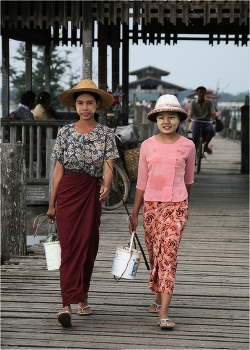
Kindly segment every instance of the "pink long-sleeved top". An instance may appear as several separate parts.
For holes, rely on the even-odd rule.
[[[195,147],[193,142],[182,136],[173,144],[167,144],[159,143],[153,135],[142,143],[140,153],[137,186],[138,189],[145,191],[144,196],[144,201],[175,202],[179,202],[185,200],[188,196],[185,184],[192,184],[194,180],[195,154]]]

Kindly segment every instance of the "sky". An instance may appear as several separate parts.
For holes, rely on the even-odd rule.
[[[181,86],[188,89],[195,89],[200,85],[222,92],[235,94],[243,92],[249,91],[249,46],[240,46],[234,45],[234,42],[229,42],[226,46],[225,42],[221,42],[218,46],[215,41],[213,46],[209,45],[208,41],[180,41],[176,44],[166,45],[162,44],[158,45],[145,45],[140,39],[138,45],[130,43],[129,50],[129,71],[133,71],[150,65],[171,72],[168,76],[162,77],[162,80]],[[82,66],[82,47],[60,46],[58,51],[71,50],[70,58],[73,63],[74,68],[81,76]],[[97,84],[98,49],[95,43],[93,50],[93,79]],[[12,65],[16,65],[20,63],[11,59],[14,54],[19,43],[10,39],[10,59]],[[108,86],[111,87],[111,63],[112,53],[110,47],[108,47]],[[62,77],[62,85],[67,89],[67,77]],[[136,76],[130,76],[129,82],[136,80]],[[120,48],[120,58],[122,56]],[[122,83],[120,73],[120,83]]]

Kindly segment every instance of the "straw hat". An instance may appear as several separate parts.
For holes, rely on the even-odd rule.
[[[75,105],[73,97],[74,93],[79,92],[93,92],[99,95],[100,97],[100,104],[98,108],[97,107],[98,110],[106,108],[110,106],[113,102],[113,96],[107,92],[103,90],[97,88],[96,84],[91,80],[86,79],[81,81],[77,84],[77,85],[75,89],[70,89],[65,91],[58,96],[58,101],[62,104],[68,107],[75,108]]]
[[[180,104],[178,100],[174,95],[167,94],[160,96],[160,97],[157,101],[154,109],[148,113],[147,118],[151,121],[156,122],[156,113],[168,111],[171,112],[176,112],[178,113],[180,117],[180,121],[184,121],[187,117],[187,112],[183,109],[182,109]]]

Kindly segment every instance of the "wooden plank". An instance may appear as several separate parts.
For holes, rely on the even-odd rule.
[[[172,332],[162,332],[157,325],[157,315],[147,313],[148,307],[154,299],[148,287],[149,272],[142,261],[136,279],[116,282],[110,272],[116,245],[127,245],[130,237],[128,232],[127,215],[122,207],[110,213],[103,211],[100,235],[100,245],[94,269],[89,295],[89,301],[93,309],[93,314],[87,319],[76,316],[77,305],[72,305],[73,313],[73,328],[63,330],[56,320],[56,314],[61,308],[59,271],[47,271],[43,246],[39,243],[29,248],[29,252],[33,251],[32,255],[12,258],[9,265],[1,265],[2,301],[2,347],[11,349],[16,347],[40,349],[67,348],[78,349],[83,347],[82,333],[84,329],[84,347],[90,349],[161,349],[167,347],[173,349],[187,348],[194,349],[248,349],[249,337],[248,331],[249,327],[249,267],[248,176],[240,174],[238,163],[240,158],[240,144],[216,137],[213,141],[213,155],[207,160],[202,160],[201,174],[196,175],[192,190],[188,222],[178,252],[178,264],[175,288],[170,308],[170,316],[177,324]],[[141,210],[138,232],[142,245],[145,249]],[[132,212],[134,194],[128,206]]]

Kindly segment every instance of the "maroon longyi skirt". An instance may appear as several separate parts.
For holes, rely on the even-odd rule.
[[[86,174],[64,174],[58,188],[57,201],[57,209],[56,213],[58,232],[61,248],[60,284],[63,306],[84,301],[84,296],[88,292],[95,259],[97,254],[99,242],[99,233],[100,219],[102,211],[100,199],[100,190],[99,179]]]

